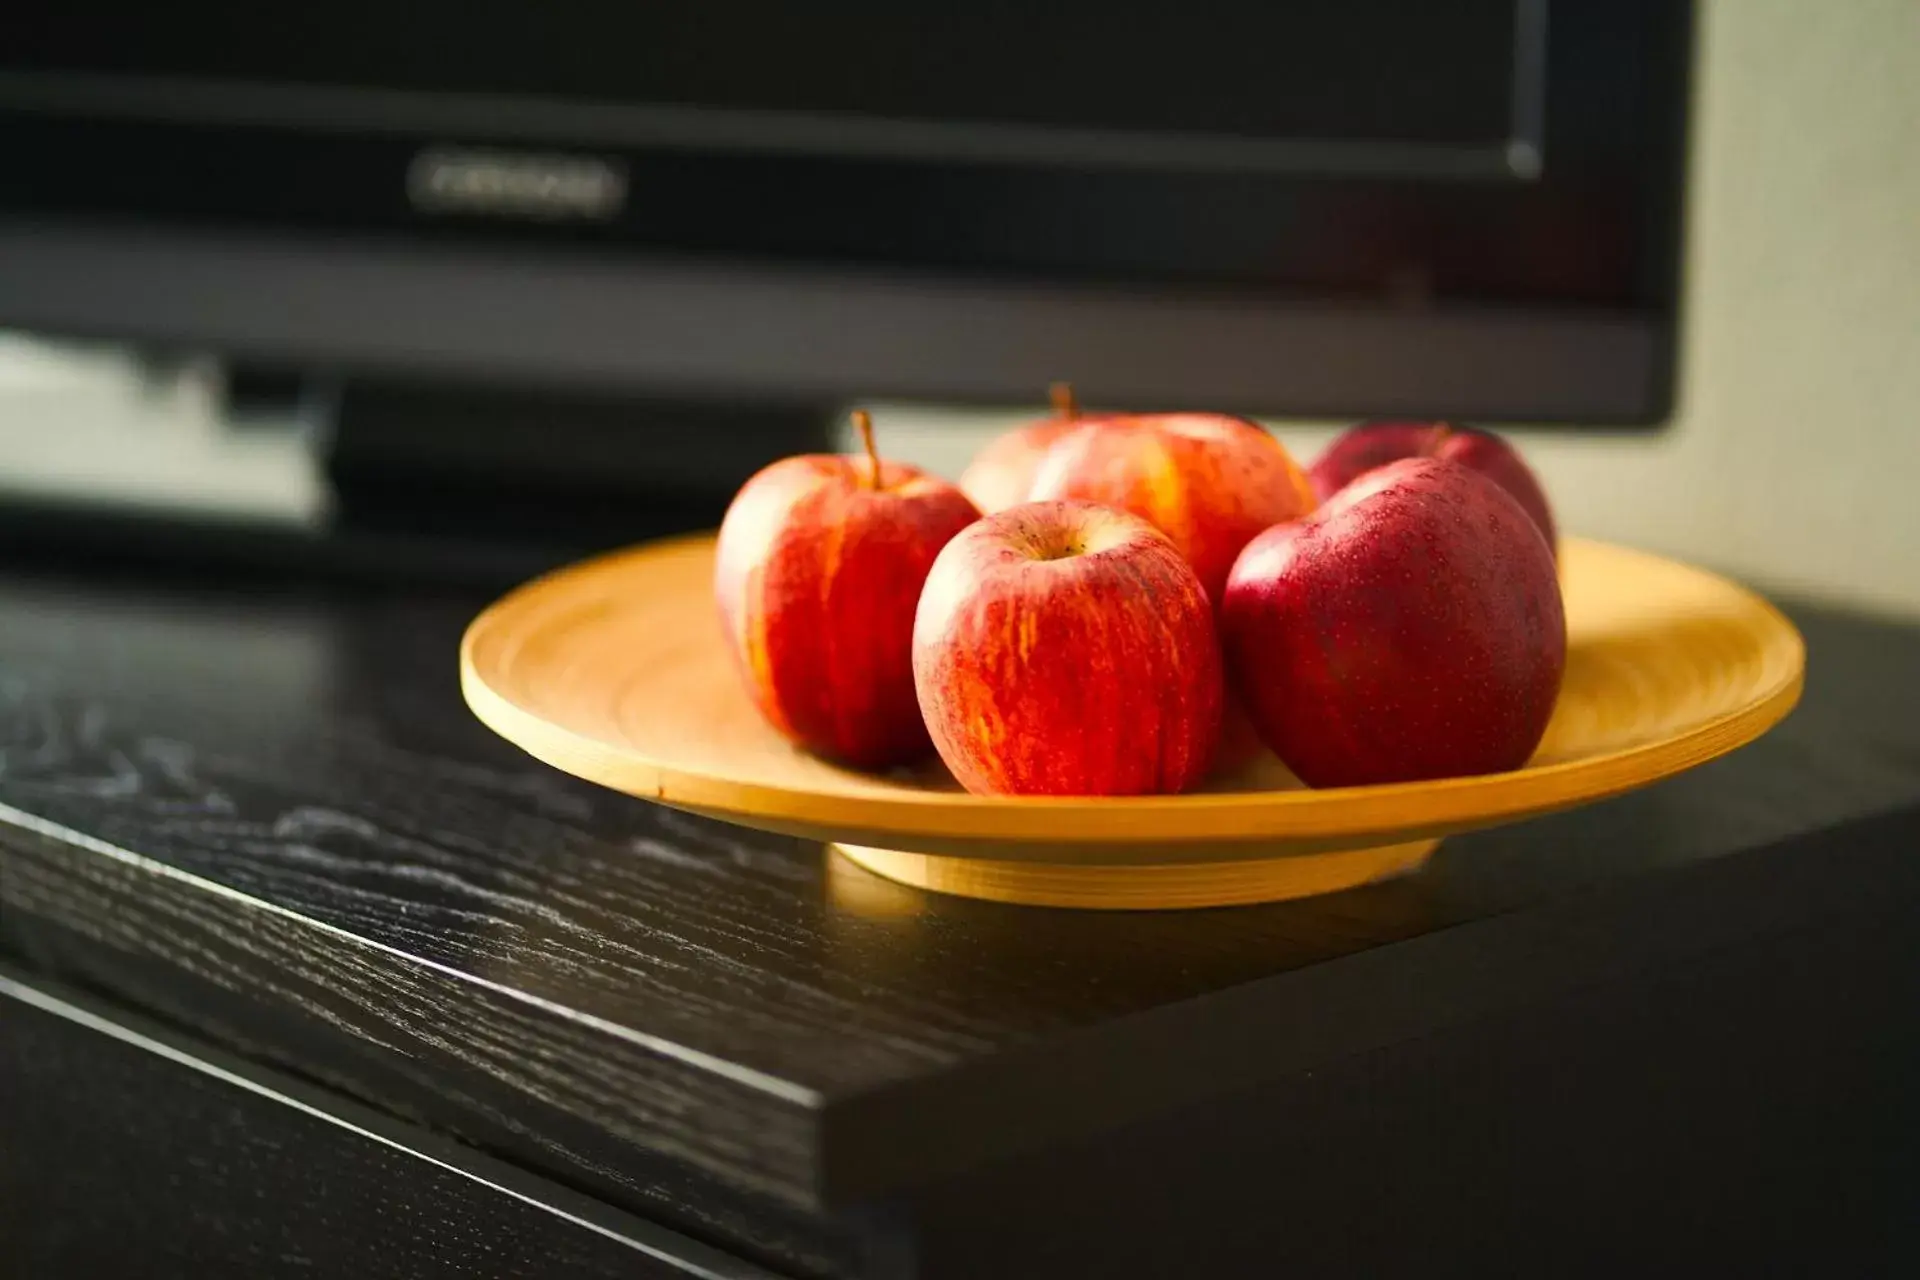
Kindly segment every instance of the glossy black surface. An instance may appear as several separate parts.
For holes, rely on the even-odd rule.
[[[0,970],[0,1237],[0,1275],[28,1280],[69,1276],[372,1277],[430,1280],[463,1276],[651,1280],[771,1280],[769,1274],[497,1166],[446,1141],[240,1066],[246,1075],[163,1032],[128,1029],[120,1012],[25,983]]]
[[[1234,5],[1203,23],[1171,10],[1120,30],[1075,30],[1076,14],[1023,15],[1017,41],[991,13],[960,10],[924,21],[856,13],[810,15],[791,32],[767,21],[670,36],[677,75],[697,74],[706,100],[647,99],[647,67],[673,6],[614,6],[541,23],[378,13],[379,35],[358,32],[341,16],[286,48],[286,28],[254,28],[221,14],[218,41],[196,37],[192,12],[114,14],[119,42],[98,40],[99,13],[38,3],[0,59],[0,131],[12,163],[0,216],[103,217],[213,228],[398,235],[409,243],[566,244],[606,261],[626,253],[1112,285],[1207,284],[1278,302],[1290,293],[1379,310],[1523,304],[1672,317],[1693,6],[1673,0],[1473,0],[1443,17],[1409,0],[1365,0],[1359,5]],[[409,168],[427,147],[564,153],[622,174],[627,196],[589,217],[447,216],[410,196]],[[659,113],[657,107],[711,107],[722,76],[746,76],[765,59],[810,87],[757,103],[752,116]],[[1176,62],[1183,72],[1093,94],[1075,77],[1022,75],[1021,65],[1086,66],[1093,85],[1128,84],[1125,63]],[[904,102],[932,87],[908,67],[928,54],[975,105]],[[866,61],[831,32],[842,23],[865,32]],[[680,23],[726,22],[706,6],[687,6]],[[1036,109],[986,125],[1024,93]],[[854,63],[838,75],[820,63],[823,47]],[[970,55],[995,67],[986,84],[965,70]],[[865,119],[892,127],[847,147]],[[354,48],[351,67],[326,52],[335,41]],[[718,74],[694,72],[704,55],[725,60]]]
[[[1832,612],[1798,610],[1813,655],[1806,703],[1779,731],[1735,756],[1633,797],[1537,823],[1450,841],[1423,875],[1304,903],[1197,913],[1110,915],[1039,911],[938,899],[881,882],[799,842],[734,830],[578,784],[520,756],[470,720],[455,692],[454,643],[478,599],[182,591],[17,579],[0,595],[0,948],[242,1050],[457,1134],[611,1200],[800,1273],[856,1271],[871,1240],[854,1206],[1333,1062],[1562,997],[1605,971],[1690,962],[1762,926],[1734,921],[1716,938],[1711,911],[1644,928],[1644,899],[1621,894],[1801,833],[1920,803],[1920,639],[1912,630]]]
[[[985,1169],[913,1197],[904,1251],[918,1280],[1203,1276],[1904,1276],[1920,1266],[1920,1102],[1912,1090],[1920,1055],[1920,810],[1908,809],[1815,832],[1769,848],[1643,877],[1506,919],[1522,935],[1522,963],[1550,966],[1624,928],[1635,936],[1564,993],[1274,1079],[1216,1102]],[[1662,963],[1641,963],[1653,938]]]
[[[1121,24],[1086,18],[1090,5],[889,15],[871,6],[572,5],[551,13],[360,5],[362,22],[332,8],[292,29],[216,7],[29,3],[0,52],[0,323],[322,369],[615,387],[652,394],[1021,400],[1063,376],[1140,407],[1194,402],[1264,414],[1457,417],[1477,420],[1659,426],[1671,409],[1694,9],[1686,0],[1461,0],[1442,11],[1418,0],[1220,5],[1205,19],[1171,8]]]

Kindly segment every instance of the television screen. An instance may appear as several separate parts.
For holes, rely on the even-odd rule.
[[[1421,413],[1617,422],[1658,422],[1669,404],[1689,7],[1655,0],[1322,0],[1170,6],[1135,15],[1088,3],[921,7],[838,3],[335,4],[283,11],[194,0],[165,6],[20,0],[0,52],[0,138],[13,179],[0,187],[0,323],[191,343],[289,361],[754,396],[1026,398],[1045,380],[1074,376],[1112,400],[1195,400],[1266,413]]]

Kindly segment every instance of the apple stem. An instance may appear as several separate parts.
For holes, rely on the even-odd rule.
[[[863,409],[854,409],[851,414],[851,419],[862,440],[870,466],[867,487],[877,489],[880,483],[881,461],[876,448],[872,421],[870,413]]]
[[[1070,382],[1062,381],[1051,384],[1050,399],[1056,416],[1067,421],[1080,418],[1081,412],[1073,386]]]
[[[1434,456],[1452,433],[1452,426],[1448,423],[1443,421],[1435,424],[1424,450],[1425,456]]]

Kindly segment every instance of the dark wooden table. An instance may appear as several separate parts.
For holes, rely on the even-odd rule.
[[[1752,748],[1647,792],[1549,820],[1450,841],[1422,875],[1304,903],[1178,914],[1077,914],[938,899],[880,881],[801,842],[735,830],[591,788],[525,759],[470,720],[457,696],[453,646],[477,596],[136,586],[98,579],[18,578],[0,584],[0,1262],[7,1274],[1059,1276],[1459,1273],[1887,1273],[1920,1238],[1920,632],[1831,611],[1797,609],[1813,658],[1806,703],[1785,726]]]

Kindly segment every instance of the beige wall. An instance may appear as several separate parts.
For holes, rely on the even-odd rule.
[[[1920,0],[1705,0],[1702,10],[1680,410],[1672,427],[1656,439],[1543,434],[1524,439],[1570,530],[1688,556],[1768,585],[1920,615],[1920,154]],[[956,470],[978,439],[1003,421],[919,413],[888,419],[894,441],[942,469]],[[1281,434],[1308,456],[1325,440],[1326,430],[1280,424]]]

